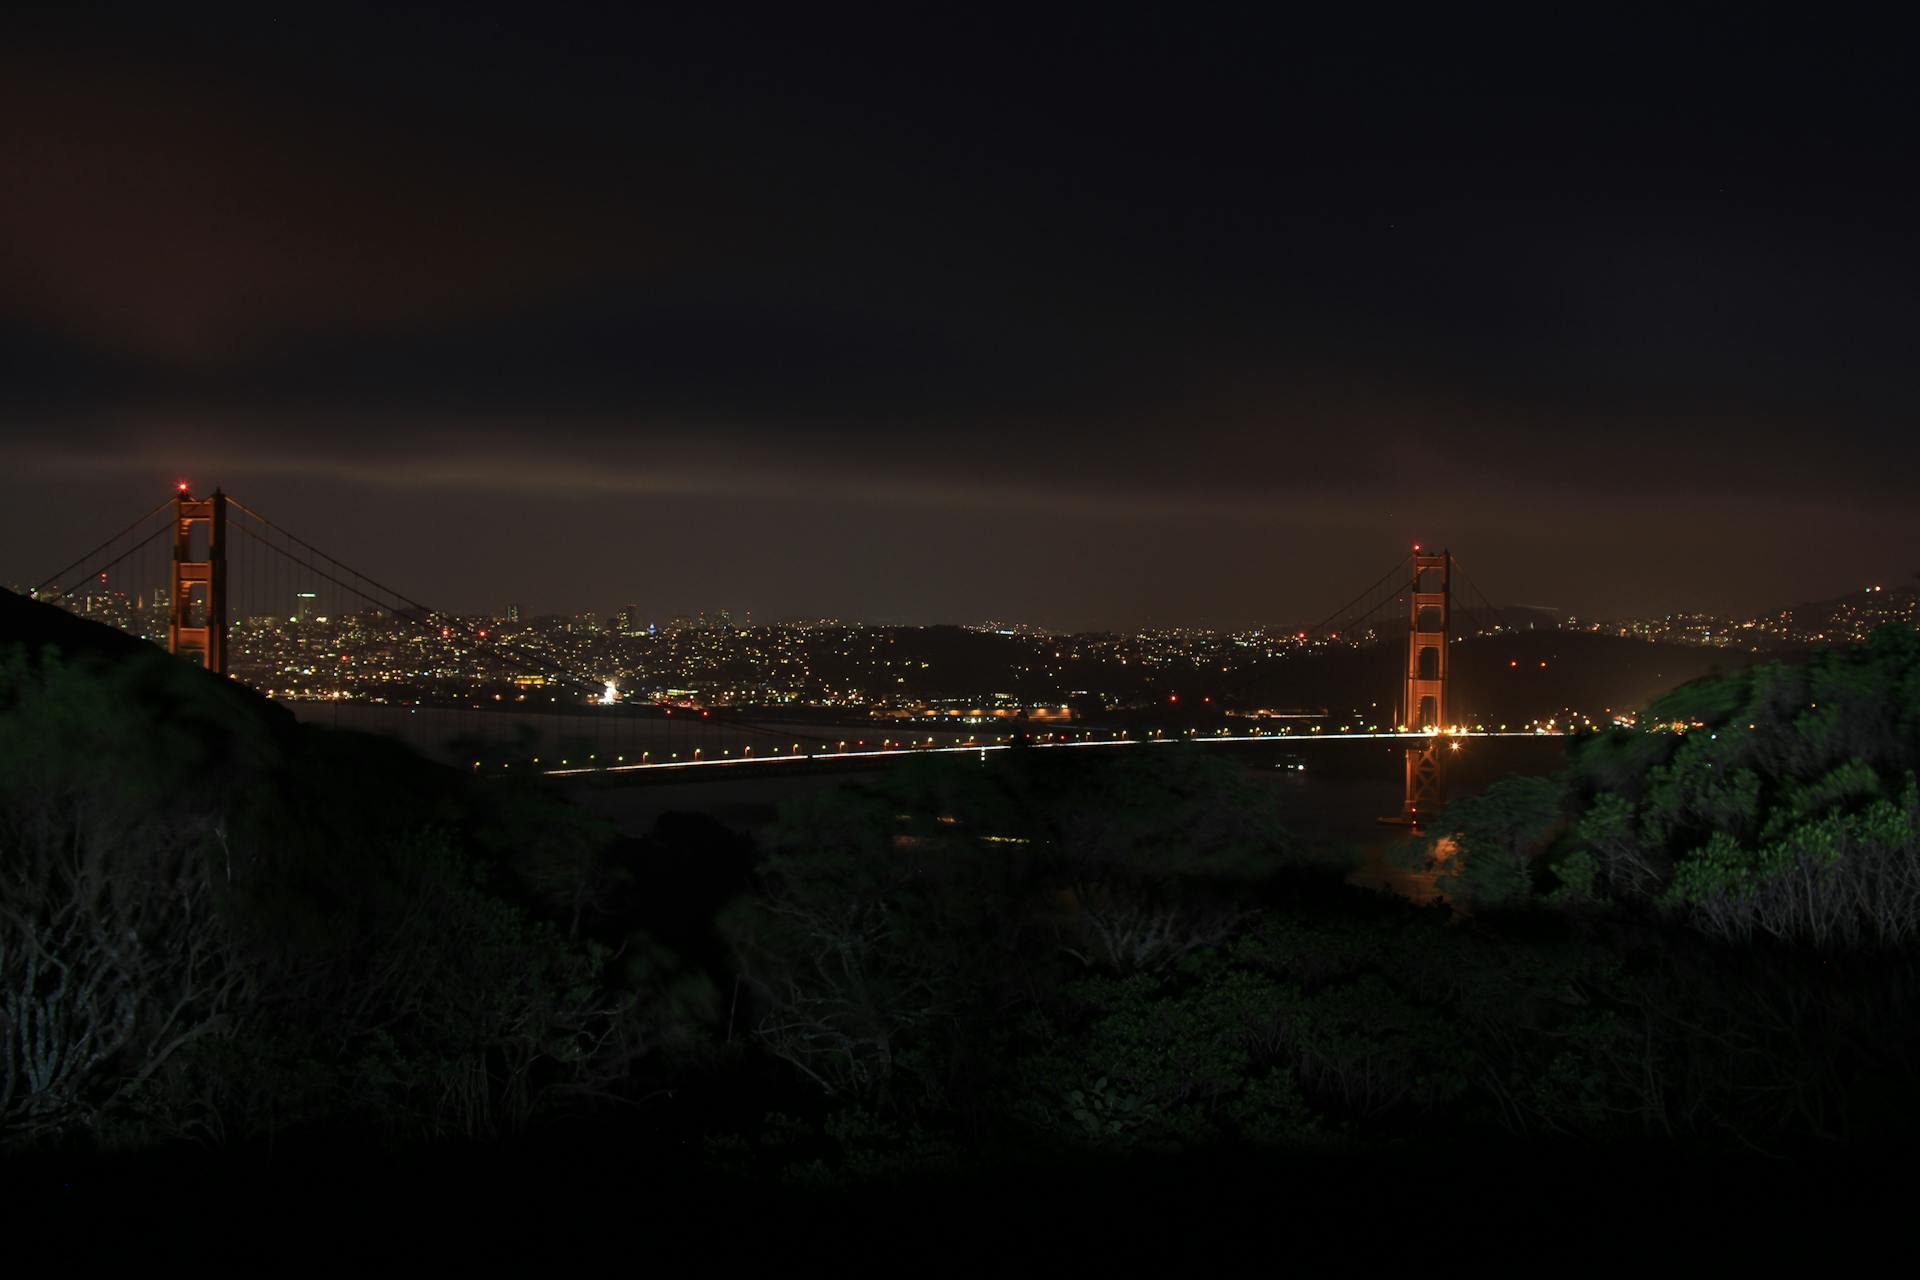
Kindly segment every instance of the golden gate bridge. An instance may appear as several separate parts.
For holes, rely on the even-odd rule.
[[[582,670],[582,661],[513,629],[433,608],[349,565],[220,490],[199,498],[183,482],[153,509],[32,588],[32,597],[129,631],[220,677],[235,679],[308,719],[389,733],[458,757],[478,771],[565,777],[654,773],[717,776],[749,766],[854,767],[891,756],[1038,749],[1107,749],[1186,741],[1231,745],[1370,740],[1403,743],[1403,801],[1385,820],[1415,825],[1444,803],[1447,756],[1465,738],[1535,734],[1471,725],[1448,667],[1458,613],[1479,630],[1498,629],[1499,613],[1463,574],[1451,553],[1413,547],[1410,553],[1345,605],[1296,638],[1302,644],[1376,634],[1384,618],[1404,627],[1404,652],[1381,680],[1393,688],[1395,713],[1389,725],[1328,731],[1326,726],[1210,732],[1089,726],[992,732],[938,724],[908,730],[784,721],[777,710],[744,715],[732,708],[622,696],[612,672]],[[1454,590],[1457,575],[1479,601],[1470,609]]]

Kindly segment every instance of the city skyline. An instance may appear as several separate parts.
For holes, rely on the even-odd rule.
[[[1489,602],[1497,608],[1557,625],[1586,628],[1625,625],[1641,636],[1661,620],[1680,627],[1702,622],[1720,626],[1768,626],[1787,613],[1811,606],[1837,605],[1843,611],[1855,596],[1874,604],[1875,593],[1895,593],[1881,598],[1909,611],[1920,596],[1920,571],[1904,581],[1874,583],[1751,611],[1726,613],[1694,607],[1664,610],[1630,610],[1616,614],[1596,615],[1515,601]],[[529,608],[522,599],[501,601],[493,607],[445,611],[451,616],[504,623],[591,624],[591,630],[630,635],[719,627],[749,628],[755,624],[755,610],[730,606],[654,608],[639,602],[583,608],[578,603],[552,608]],[[1055,627],[1024,618],[944,617],[922,618],[857,617],[819,612],[798,612],[759,618],[759,626],[826,624],[881,628],[956,627],[981,630],[1005,629],[1007,634],[1076,635],[1119,635],[1185,631],[1219,634],[1272,632],[1287,633],[1312,624],[1311,619],[1277,617],[1225,626],[1193,621],[1147,622],[1131,627]],[[82,582],[48,589],[40,598],[54,600],[90,596],[131,598],[123,583]],[[289,593],[285,618],[302,621],[304,602],[314,600],[315,592],[300,590]],[[161,609],[168,598],[166,587],[151,587],[133,592]],[[281,612],[256,609],[235,616],[265,621],[281,617]],[[34,595],[34,584],[11,582],[6,589],[22,595]],[[333,610],[342,616],[382,607],[362,602],[356,607]],[[147,602],[134,598],[135,608]]]

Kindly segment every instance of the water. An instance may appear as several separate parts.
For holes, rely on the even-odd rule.
[[[1258,784],[1270,792],[1280,821],[1303,845],[1350,865],[1349,883],[1398,894],[1417,902],[1443,901],[1435,871],[1421,867],[1418,846],[1425,844],[1427,834],[1380,822],[1380,817],[1398,813],[1401,801],[1400,748],[1371,744],[1323,743],[1307,751],[1289,751],[1290,744],[1246,749],[1236,753]],[[823,773],[686,780],[685,775],[621,775],[569,781],[562,789],[569,798],[634,837],[646,834],[660,817],[671,812],[701,812],[736,830],[760,838],[775,821],[779,804],[825,787],[841,786],[855,780],[844,774]],[[1468,745],[1495,747],[1455,767],[1454,795],[1469,795],[1507,773],[1545,773],[1559,766],[1562,745],[1557,739],[1521,739]],[[1287,755],[1307,756],[1307,769],[1302,773],[1283,767]]]
[[[1231,752],[1272,795],[1281,823],[1304,845],[1350,864],[1349,882],[1426,902],[1442,900],[1435,872],[1419,865],[1424,834],[1378,821],[1400,810],[1404,747],[1397,742],[1298,740],[1215,748]],[[535,744],[550,765],[638,759],[641,752],[691,754],[696,740],[707,758],[766,753],[787,743],[725,725],[606,713],[410,708],[354,703],[287,703],[301,720],[401,738],[430,758],[465,768],[487,743]],[[849,775],[794,763],[795,772],[735,776],[722,769],[697,776],[674,771],[585,776],[558,784],[569,798],[631,836],[643,836],[667,812],[701,812],[737,831],[760,837],[771,826],[782,803],[825,787],[845,785]],[[1475,793],[1504,775],[1551,773],[1564,759],[1564,741],[1555,737],[1470,739],[1448,761],[1449,790],[1455,798]],[[995,733],[995,726],[945,730],[869,722],[846,725],[765,726],[876,746],[885,738],[933,736],[945,744]]]

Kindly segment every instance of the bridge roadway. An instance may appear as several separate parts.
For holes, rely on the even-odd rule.
[[[602,716],[589,708],[560,712],[522,712],[327,701],[282,702],[301,720],[399,738],[427,756],[458,767],[500,767],[558,779],[675,777],[690,782],[727,776],[853,771],[883,766],[887,760],[912,755],[955,755],[1016,749],[1097,749],[1183,741],[1211,747],[1289,751],[1309,743],[1416,744],[1432,736],[1418,732],[1279,730],[1236,733],[1220,729],[1143,734],[1120,729],[1034,725],[1019,733],[956,726],[755,722],[744,724],[661,717]],[[1447,733],[1448,739],[1512,738],[1561,739],[1561,733],[1510,730]]]
[[[1350,732],[1252,735],[1200,734],[1144,738],[1136,737],[1066,741],[1005,742],[824,751],[801,754],[751,756],[559,767],[539,770],[541,776],[560,778],[630,774],[665,771],[675,772],[739,770],[744,766],[768,767],[843,763],[854,769],[878,760],[931,755],[984,753],[1014,750],[1088,749],[1164,745],[1180,742],[1206,746],[1248,745],[1275,748],[1321,742],[1392,741],[1414,744],[1439,736],[1451,742],[1492,738],[1559,738],[1565,735],[1541,730],[1452,732],[1440,735],[1417,732]]]

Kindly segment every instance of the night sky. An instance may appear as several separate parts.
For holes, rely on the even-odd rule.
[[[1420,541],[1449,544],[1489,595],[1580,612],[1759,611],[1920,570],[1920,198],[1910,46],[1893,32],[1593,5],[1537,25],[1408,24],[1382,7],[1343,23],[1191,17],[1193,7],[1091,8],[1059,20],[903,5],[829,21],[822,8],[447,6],[446,15],[330,4],[9,12],[0,51],[0,582],[33,583],[163,497],[177,477],[224,488],[347,561],[446,609],[734,611],[916,622],[1009,619],[1070,628],[1317,621]]]

